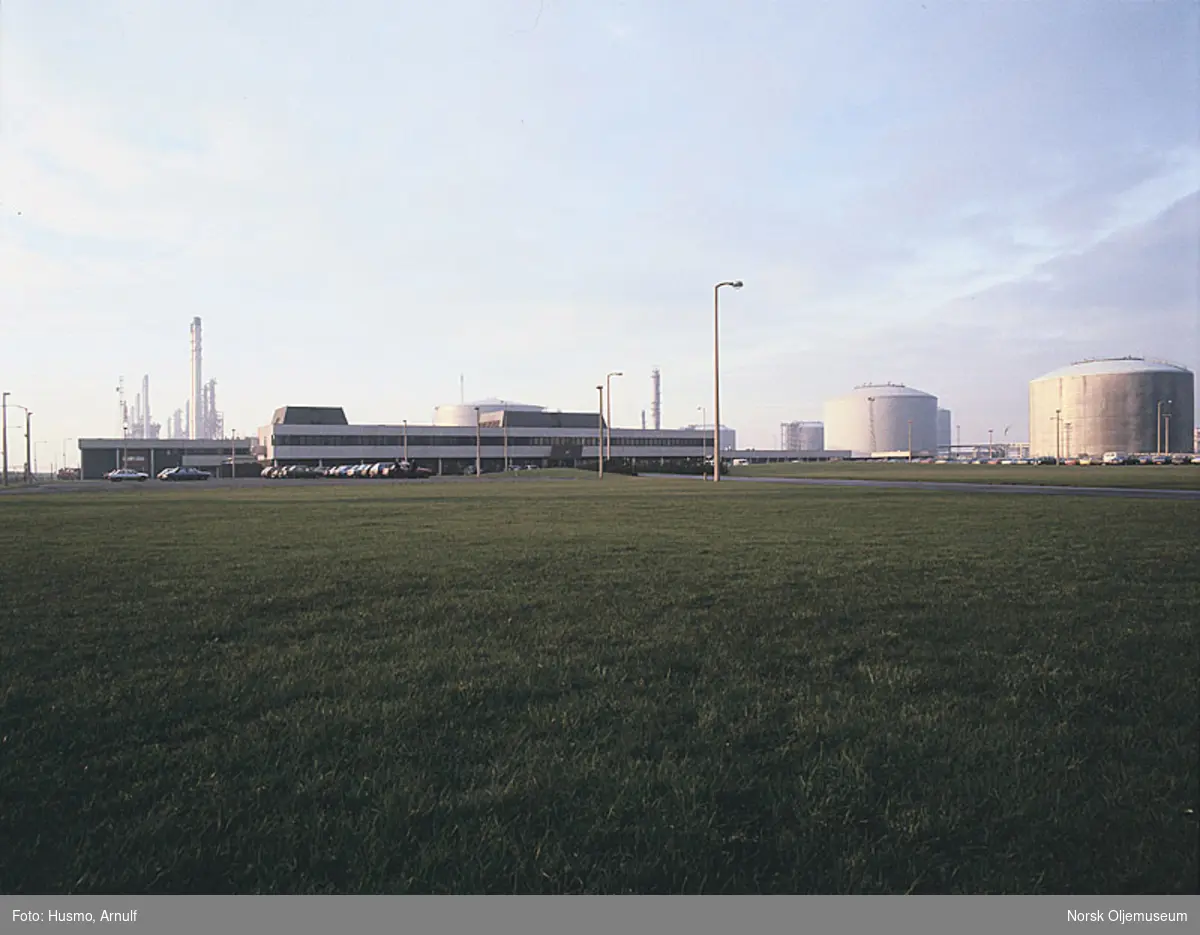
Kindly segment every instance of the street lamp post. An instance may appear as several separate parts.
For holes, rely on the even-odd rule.
[[[67,443],[77,439],[73,437],[63,438],[62,467],[67,468]]]
[[[15,408],[22,409],[25,413],[25,453],[24,480],[29,483],[32,469],[31,452],[31,411],[26,407],[17,404],[13,404]]]
[[[1056,409],[1055,422],[1056,420],[1056,462],[1062,460],[1062,430],[1061,409]]]
[[[1168,448],[1170,444],[1169,437],[1169,432],[1166,433],[1168,437],[1164,438],[1164,416],[1163,412],[1164,408],[1164,402],[1168,407],[1173,402],[1170,400],[1159,400],[1156,407],[1156,454],[1163,454],[1164,443]]]
[[[403,422],[403,457],[405,462],[407,463],[409,459],[409,446],[407,422],[406,418]]]
[[[988,433],[989,437],[988,454],[988,460],[992,459],[994,453],[993,444],[993,429],[989,428]]]
[[[26,483],[30,483],[32,479],[31,442],[31,411],[24,407],[20,407],[24,409],[26,416],[26,446],[25,477]]]
[[[720,425],[719,357],[719,289],[725,285],[735,289],[741,289],[744,285],[742,281],[737,281],[725,281],[718,283],[714,286],[714,352],[713,356],[714,376],[714,474],[713,479],[715,483],[720,481],[720,439],[719,435]]]
[[[611,459],[612,455],[611,450],[612,423],[611,410],[611,377],[616,376],[623,376],[623,372],[611,372],[606,374],[605,383],[605,388],[607,433],[606,458]]]
[[[480,411],[480,407],[475,406],[476,422],[476,457],[475,472],[477,478],[481,477],[481,444]]]
[[[603,480],[604,464],[604,452],[603,448],[604,440],[604,404],[605,400],[604,393],[604,384],[597,385],[599,396],[598,419],[599,434],[597,440],[598,468],[598,479]]]
[[[7,487],[9,485],[8,470],[8,449],[7,426],[7,399],[11,392],[5,391],[0,398],[0,407],[2,407],[3,460],[3,485]]]

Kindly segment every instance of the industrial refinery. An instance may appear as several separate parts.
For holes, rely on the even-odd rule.
[[[131,406],[127,399],[124,376],[119,379],[117,388],[120,423],[123,437],[143,440],[170,439],[212,440],[224,437],[224,417],[217,407],[216,380],[203,381],[202,338],[202,326],[200,317],[194,317],[190,327],[190,394],[186,407],[176,409],[168,419],[163,433],[163,425],[153,420],[150,403],[150,375],[143,375],[140,392],[136,394]]]
[[[164,428],[151,417],[149,376],[144,376],[131,408],[126,403],[123,378],[119,384],[122,424],[121,439],[79,439],[84,477],[96,476],[116,466],[133,465],[148,469],[180,465],[214,469],[235,460],[283,465],[329,465],[400,458],[441,473],[469,470],[494,471],[519,466],[579,465],[599,457],[641,465],[697,463],[712,458],[712,426],[707,419],[672,430],[663,430],[662,373],[656,366],[650,374],[649,414],[642,408],[640,429],[615,428],[598,412],[569,412],[492,397],[436,406],[430,424],[350,425],[341,407],[281,407],[253,441],[232,444],[204,444],[224,437],[223,419],[216,402],[216,380],[203,380],[201,319],[191,320],[190,395],[186,409],[177,409]],[[1188,454],[1200,444],[1194,424],[1194,374],[1180,365],[1138,357],[1082,360],[1029,382],[1029,442],[1009,440],[1007,427],[1000,438],[963,440],[952,436],[952,414],[934,394],[900,383],[864,383],[824,403],[824,420],[781,422],[776,448],[739,450],[734,428],[720,426],[722,459],[743,464],[785,460],[880,459],[935,460],[1016,458],[1070,460],[1153,453]]]

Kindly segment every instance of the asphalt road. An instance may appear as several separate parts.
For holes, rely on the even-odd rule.
[[[851,487],[961,493],[1101,497],[1190,501],[1200,501],[1200,490],[1081,487],[930,481],[868,480],[762,477],[742,477],[730,475],[722,478],[725,483],[768,483],[806,486]],[[55,482],[29,487],[0,488],[0,495],[26,495],[109,491],[115,493],[153,488],[186,487],[250,489],[268,487],[393,484],[416,484],[469,483],[474,479],[468,476],[447,475],[419,480],[301,478],[275,480],[255,478],[223,479],[196,482],[172,483],[157,481],[112,483],[108,481]],[[589,476],[581,473],[580,477],[553,477],[484,475],[488,482],[546,482],[583,480]],[[643,478],[664,478],[704,482],[696,475],[646,474]]]
[[[993,484],[938,481],[906,481],[765,477],[741,477],[734,475],[722,475],[722,482],[747,483],[778,483],[809,486],[888,488],[946,492],[1028,494],[1180,500],[1200,500],[1200,490],[1052,486],[1044,485]],[[681,479],[702,480],[694,475],[654,475]]]

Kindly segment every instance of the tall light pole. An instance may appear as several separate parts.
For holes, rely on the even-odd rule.
[[[1163,424],[1163,411],[1164,403],[1169,406],[1172,400],[1159,400],[1156,409],[1156,454],[1163,454],[1164,440],[1169,447],[1169,438],[1164,439]]]
[[[475,406],[476,422],[476,457],[475,472],[477,478],[481,477],[481,444],[480,411],[480,407]]]
[[[718,283],[714,286],[714,353],[713,357],[714,373],[714,482],[720,482],[720,439],[719,435],[720,427],[719,355],[719,291],[721,287],[728,286],[735,289],[743,288],[743,281],[725,281]]]
[[[31,411],[24,407],[20,407],[24,409],[26,416],[26,445],[25,468],[25,477],[26,483],[30,483],[32,479],[31,442]]]
[[[409,459],[409,449],[408,432],[407,421],[406,418],[403,422],[403,457],[405,462],[407,463]]]
[[[68,466],[67,461],[68,461],[67,454],[67,443],[77,439],[73,437],[63,438],[62,467],[65,468]]]
[[[7,427],[7,397],[12,394],[5,390],[0,397],[0,408],[2,408],[3,459],[3,485],[7,487],[9,483],[8,474],[8,450]]]
[[[611,378],[614,376],[623,376],[623,372],[611,372],[606,375],[605,381],[607,436],[606,457],[611,460],[611,444],[612,428],[611,405]]]
[[[993,445],[993,429],[989,428],[988,431],[989,438],[988,453],[988,459],[991,460],[993,456],[994,452]]]
[[[1062,430],[1061,409],[1056,409],[1055,422],[1056,420],[1056,462],[1062,460]]]
[[[1163,454],[1171,454],[1171,444],[1170,429],[1171,413],[1170,408],[1172,401],[1168,399],[1167,404],[1168,408],[1164,411],[1164,450]]]
[[[603,480],[604,460],[604,454],[603,447],[604,437],[603,433],[604,425],[604,384],[597,385],[599,396],[598,419],[599,435],[597,440],[598,444],[597,452],[598,454],[598,479]]]

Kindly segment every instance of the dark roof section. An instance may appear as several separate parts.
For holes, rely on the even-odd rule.
[[[510,410],[505,410],[503,414],[504,422],[510,427],[533,428],[576,428],[595,429],[599,423],[599,413],[559,412]],[[499,416],[500,412],[487,415]]]
[[[285,424],[290,425],[349,425],[342,407],[309,407],[285,406],[275,410],[272,420],[273,425]]]

